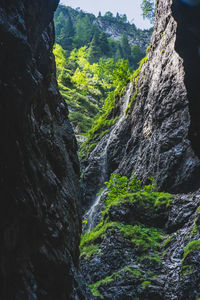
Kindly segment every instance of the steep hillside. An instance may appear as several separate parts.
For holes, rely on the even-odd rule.
[[[74,10],[72,8],[60,5],[55,14],[55,18],[56,44],[54,48],[54,52],[57,66],[57,77],[60,91],[65,100],[68,105],[69,111],[69,118],[72,123],[79,141],[83,142],[88,134],[91,136],[90,130],[93,123],[98,117],[99,113],[104,112],[103,106],[111,97],[110,93],[117,89],[116,77],[120,76],[116,74],[124,73],[124,70],[128,63],[123,60],[128,60],[130,69],[138,67],[138,62],[144,57],[146,48],[150,40],[151,30],[141,30],[136,28],[134,24],[129,23],[125,15],[121,16],[118,13],[116,17],[108,12],[103,16],[99,15],[98,19],[93,14],[86,13],[79,9]],[[127,73],[127,83],[129,79],[128,71]]]
[[[71,53],[69,57],[66,57],[66,52],[60,45],[56,44],[54,47],[54,52],[57,68],[57,78],[60,91],[64,99],[68,105],[69,113],[69,118],[74,128],[77,137],[80,142],[83,142],[90,133],[92,125],[98,117],[100,112],[105,110],[106,103],[110,101],[114,92],[119,89],[125,86],[129,80],[130,74],[128,61],[121,59],[117,61],[113,59],[101,59],[95,63],[90,63],[88,60],[88,49],[86,46],[76,50],[75,48]],[[108,106],[112,105],[110,102]]]
[[[149,43],[152,30],[143,30],[137,29],[135,25],[128,22],[126,15],[118,15],[115,18],[109,11],[102,17],[100,13],[98,17],[96,17],[92,14],[86,13],[79,9],[75,10],[70,7],[60,5],[57,10],[55,16],[56,42],[62,46],[66,50],[70,52],[73,48],[79,48],[86,45],[90,47],[90,52],[95,52],[94,59],[91,55],[91,60],[98,59],[103,56],[106,57],[111,57],[117,59],[123,58],[128,59],[131,65],[135,67],[137,66],[137,62],[142,58]]]
[[[85,216],[84,223],[85,231],[81,240],[81,269],[96,299],[130,299],[153,300],[158,299],[195,300],[200,298],[199,272],[200,262],[200,189],[200,162],[198,138],[199,134],[199,104],[198,81],[200,69],[199,43],[200,39],[199,25],[200,8],[199,1],[159,0],[157,10],[156,21],[150,47],[138,70],[134,73],[124,95],[118,99],[107,115],[106,121],[112,118],[114,122],[102,139],[95,135],[86,141],[83,148],[82,175],[83,204],[89,209]],[[94,150],[90,151],[90,144],[97,143]]]

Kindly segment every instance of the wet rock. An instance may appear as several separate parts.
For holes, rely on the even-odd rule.
[[[55,75],[55,64],[52,49],[54,42],[53,14],[58,4],[58,0],[37,0],[33,1],[21,0],[14,0],[9,2],[3,0],[0,4],[0,66],[1,70],[0,79],[0,91],[1,95],[0,116],[1,145],[0,150],[0,265],[0,296],[1,300],[44,299],[87,299],[87,287],[83,282],[78,270],[79,240],[81,229],[79,187],[79,165],[76,152],[77,146],[72,128],[67,117],[67,108],[58,91]]]
[[[191,125],[192,119],[197,124],[197,116],[194,110],[198,111],[198,93],[196,92],[191,95],[191,89],[193,89],[193,85],[189,79],[192,75],[192,67],[188,68],[189,60],[188,56],[185,63],[184,51],[179,54],[178,50],[181,42],[182,48],[193,50],[193,43],[199,44],[199,37],[196,33],[192,38],[197,42],[191,43],[189,37],[184,35],[185,24],[181,30],[182,22],[177,24],[175,10],[171,1],[159,1],[154,31],[147,56],[148,58],[141,68],[137,82],[133,84],[130,100],[136,92],[136,96],[128,115],[124,119],[119,129],[116,133],[116,138],[110,141],[108,146],[107,161],[108,165],[107,172],[107,179],[113,171],[129,177],[133,173],[146,184],[149,176],[154,177],[160,190],[169,191],[175,193],[191,192],[199,188],[200,162],[196,148],[200,149],[197,142],[195,147],[190,134],[191,127],[196,128],[196,132],[192,135],[198,134],[198,125],[192,125]],[[99,160],[100,154],[103,150],[108,139],[113,130],[113,127],[108,134],[103,137],[91,154],[83,164],[84,175],[83,178],[84,201],[89,204],[93,200],[92,196],[97,192],[98,184],[94,185],[94,182],[99,182]],[[195,78],[199,78],[199,73],[200,68],[195,66],[194,69]],[[196,57],[191,65],[197,63],[198,66],[200,57]],[[198,28],[198,21],[192,27]],[[196,103],[192,110],[191,103]],[[195,84],[195,92],[197,88],[199,84]]]
[[[98,247],[98,251],[92,253],[89,260],[85,257],[81,257],[81,270],[91,286],[96,299],[127,299],[197,300],[200,296],[199,277],[200,221],[200,195],[199,188],[200,184],[199,135],[199,95],[197,81],[199,77],[199,55],[197,49],[200,41],[199,26],[199,5],[194,8],[185,6],[187,1],[172,0],[168,1],[159,0],[155,26],[148,55],[148,59],[142,66],[139,77],[132,87],[132,96],[137,90],[137,95],[128,114],[120,125],[113,140],[106,144],[113,131],[114,124],[110,131],[98,144],[84,164],[85,174],[83,181],[86,202],[89,204],[99,186],[93,189],[89,177],[94,182],[98,183],[101,175],[100,169],[99,154],[107,147],[107,179],[113,171],[129,177],[134,173],[144,184],[148,182],[148,177],[153,176],[157,183],[159,190],[173,192],[173,200],[169,207],[157,213],[149,207],[142,207],[136,203],[122,203],[111,206],[105,216],[104,222],[115,222],[121,226],[132,226],[140,224],[146,230],[151,226],[155,226],[158,230],[162,229],[162,238],[159,249],[148,248],[144,252],[126,236],[122,235],[120,229],[111,225],[98,240],[91,243]],[[94,165],[99,170],[96,174]]]

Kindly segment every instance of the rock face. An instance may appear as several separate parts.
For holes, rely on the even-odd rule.
[[[115,130],[116,124],[112,127],[109,133],[103,137],[84,164],[83,187],[86,201],[91,204],[102,180],[102,154],[107,146],[107,171],[104,177],[107,181],[112,171],[128,177],[133,173],[146,185],[149,176],[154,176],[160,191],[169,191],[173,193],[171,204],[159,213],[151,210],[140,197],[139,202],[136,195],[117,200],[114,204],[105,208],[105,198],[100,201],[97,215],[93,221],[94,225],[99,221],[100,210],[104,210],[103,219],[91,235],[92,242],[88,239],[86,246],[90,247],[88,251],[89,260],[85,248],[81,260],[81,268],[84,276],[91,285],[96,299],[141,299],[195,300],[200,297],[199,273],[200,261],[199,251],[200,247],[200,193],[199,112],[199,102],[198,83],[200,76],[200,57],[199,53],[200,37],[199,27],[200,13],[200,6],[198,0],[195,7],[186,5],[196,1],[159,0],[155,27],[147,57],[132,84],[132,105],[120,126]],[[144,236],[137,244],[136,239],[141,237],[131,226],[141,226],[141,230],[145,229],[150,241],[152,236],[148,230],[153,227],[161,234],[158,248],[154,248],[155,243],[143,252],[140,243],[145,241]],[[114,131],[116,137],[110,138]]]
[[[129,177],[132,172],[145,183],[150,175],[156,179],[159,189],[174,192],[189,192],[199,187],[200,166],[198,138],[199,134],[199,98],[197,81],[199,77],[199,44],[198,17],[192,24],[196,31],[192,30],[186,20],[183,28],[181,21],[178,26],[175,18],[178,11],[176,2],[168,1],[159,1],[155,26],[150,48],[147,55],[148,59],[143,65],[139,74],[133,83],[132,93],[134,100],[131,107],[116,136],[107,147],[107,178],[114,170]],[[83,186],[88,204],[91,200],[91,193],[95,194],[99,186],[95,183],[96,191],[93,183],[101,181],[98,177],[101,161],[97,159],[101,154],[110,135],[109,132],[101,141],[84,164],[84,171]],[[185,26],[195,32],[192,36],[188,30],[184,30]],[[190,8],[195,10],[195,14],[199,16],[197,8]],[[179,48],[184,49],[180,54],[177,52]]]
[[[120,40],[121,36],[124,34],[126,34],[131,45],[135,44],[139,46],[142,50],[146,49],[149,44],[150,38],[150,36],[152,32],[152,30],[144,30],[136,29],[135,25],[132,25],[127,23],[123,23],[121,22],[117,23],[116,21],[109,20],[106,18],[100,17],[95,20],[94,24],[95,24],[106,33],[107,36],[110,37],[115,40]]]
[[[79,193],[79,165],[76,153],[77,147],[73,132],[67,117],[67,108],[58,91],[55,75],[55,65],[52,53],[54,38],[53,14],[58,4],[58,0],[13,0],[8,3],[3,0],[0,4],[0,64],[1,72],[0,83],[1,101],[0,105],[1,141],[0,154],[1,158],[0,165],[0,294],[1,300],[44,299],[87,299],[86,288],[81,282],[78,271],[79,239],[81,229]]]

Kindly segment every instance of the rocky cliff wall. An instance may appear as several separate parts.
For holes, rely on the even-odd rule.
[[[150,175],[156,179],[159,189],[175,192],[186,192],[197,189],[200,184],[199,178],[200,174],[199,145],[198,139],[199,133],[199,97],[198,92],[199,70],[199,16],[198,8],[185,7],[187,11],[191,9],[196,17],[192,19],[192,13],[180,21],[180,15],[184,18],[179,9],[186,4],[174,0],[172,8],[172,1],[165,1],[159,0],[155,27],[147,57],[138,75],[133,79],[132,94],[131,107],[116,136],[107,147],[107,178],[114,170],[129,177],[132,172],[145,183]],[[96,183],[96,191],[93,183],[100,181],[97,175],[101,167],[101,154],[110,135],[108,132],[91,154],[84,166],[83,189],[88,203],[99,187]],[[193,28],[188,20],[192,20]]]
[[[52,300],[59,299],[87,299],[78,273],[79,239],[81,229],[79,193],[79,165],[76,153],[77,147],[73,132],[67,116],[67,108],[58,91],[55,75],[55,65],[52,53],[54,38],[53,14],[58,4],[58,0],[12,0],[8,2],[3,0],[0,4],[0,103],[0,130],[1,134],[0,161],[0,294],[1,300],[44,299]]]
[[[106,156],[107,172],[104,177],[106,181],[112,171],[129,176],[133,172],[146,183],[148,176],[153,176],[156,180],[160,190],[168,190],[179,193],[170,196],[169,202],[165,200],[166,195],[162,192],[157,194],[157,200],[153,200],[153,194],[149,186],[143,187],[138,194],[138,187],[131,193],[130,186],[124,188],[123,181],[112,180],[113,187],[104,192],[95,210],[92,221],[93,228],[91,233],[85,233],[82,240],[81,265],[84,276],[91,286],[95,299],[183,300],[197,300],[200,296],[200,226],[199,127],[199,99],[198,86],[200,69],[199,64],[199,35],[200,6],[199,1],[159,0],[155,27],[149,51],[143,65],[132,83],[132,104],[128,114],[123,118],[121,124],[118,120],[110,131],[100,142],[90,156],[84,174],[83,183],[86,200],[91,201],[101,179],[97,174],[102,174],[102,158]],[[109,195],[110,191],[114,193],[118,189],[119,194],[112,198],[113,194]],[[197,5],[188,7],[188,3]],[[102,155],[107,147],[107,154]]]

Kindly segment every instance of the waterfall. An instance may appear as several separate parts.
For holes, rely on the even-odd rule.
[[[123,98],[123,102],[122,109],[120,115],[118,119],[111,129],[109,136],[105,136],[107,137],[107,140],[101,158],[102,162],[101,167],[100,186],[103,187],[106,179],[108,168],[107,161],[108,163],[108,148],[110,144],[116,136],[121,124],[125,119],[126,117],[126,113],[125,113],[128,106],[132,91],[132,84],[130,83],[128,87],[128,89],[124,97]],[[85,226],[86,229],[90,231],[94,226],[95,224],[95,216],[98,210],[98,208],[102,198],[105,194],[105,190],[104,190],[98,195],[97,195],[95,199],[93,204],[87,213],[85,217],[87,219],[87,223]]]

